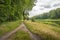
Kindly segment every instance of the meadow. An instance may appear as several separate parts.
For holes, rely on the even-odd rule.
[[[54,26],[60,27],[60,19],[45,19],[39,20],[39,19],[35,21],[37,22],[41,22],[45,24],[48,24]]]
[[[57,20],[53,19],[55,20],[51,19],[47,19],[43,20],[35,20],[35,22],[30,21],[26,21],[24,22],[27,27],[31,32],[40,36],[41,40],[60,40],[60,19]]]

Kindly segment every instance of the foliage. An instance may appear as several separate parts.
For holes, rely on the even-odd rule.
[[[27,10],[24,10],[23,13],[23,20],[27,19],[28,20],[29,20],[29,16],[28,18],[29,14]]]
[[[38,19],[59,19],[60,17],[60,8],[55,9],[57,10],[51,10],[50,12],[41,14],[33,17],[33,18]]]
[[[34,22],[35,22],[35,19],[32,18],[31,21]]]
[[[2,22],[15,20],[22,19],[23,15],[23,10],[29,9],[28,10],[32,8],[34,1],[35,0],[0,0],[0,24]]]

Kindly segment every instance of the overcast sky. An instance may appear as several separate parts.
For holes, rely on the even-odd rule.
[[[35,16],[36,15],[41,14],[45,12],[49,12],[51,10],[58,8],[60,8],[60,0],[37,0],[37,2],[33,4],[35,4],[35,5],[29,13],[31,15],[29,17]]]

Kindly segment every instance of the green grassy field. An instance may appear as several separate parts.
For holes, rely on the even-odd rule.
[[[31,32],[36,34],[40,36],[41,38],[41,40],[60,40],[60,26],[59,28],[60,25],[58,24],[60,24],[60,21],[57,20],[55,20],[53,21],[55,22],[51,22],[54,20],[44,20],[45,21],[41,20],[37,20],[36,22],[26,21],[25,22],[25,23],[27,27]],[[57,23],[56,22],[58,21],[59,23]],[[54,24],[54,25],[53,26],[53,24]]]
[[[42,22],[42,23],[54,26],[60,27],[60,19],[46,19],[42,20],[36,20],[36,22]]]
[[[8,40],[31,40],[31,39],[28,33],[27,33],[24,31],[20,30],[18,31],[7,39]]]
[[[4,34],[13,30],[18,27],[21,23],[21,21],[19,20],[17,21],[11,22],[7,22],[0,24],[0,36],[4,35]]]

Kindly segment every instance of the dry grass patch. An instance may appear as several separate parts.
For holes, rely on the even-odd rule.
[[[42,37],[42,40],[60,40],[60,33],[57,32],[51,29],[58,29],[60,32],[60,28],[54,27],[53,26],[41,23],[28,21],[25,21],[26,26],[27,26],[30,31],[39,35]]]

